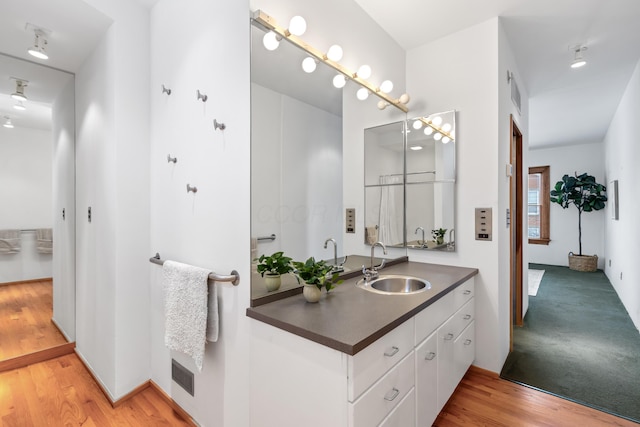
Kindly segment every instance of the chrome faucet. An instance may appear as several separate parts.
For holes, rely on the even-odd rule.
[[[334,247],[334,266],[332,270],[332,272],[340,272],[344,271],[344,269],[343,265],[346,261],[347,257],[345,256],[343,259],[342,263],[338,263],[337,254],[337,243],[335,239],[333,238],[329,238],[325,240],[324,244],[324,248],[327,249],[329,241],[330,242],[332,242]]]
[[[386,247],[382,242],[378,241],[372,245],[371,250],[371,256],[370,267],[368,270],[364,265],[362,271],[366,282],[372,279],[376,279],[378,276],[378,271],[383,268],[384,268],[386,260],[382,258],[382,262],[379,266],[374,266],[374,251],[376,246],[380,246],[383,250],[384,255],[388,254],[387,253]]]
[[[455,245],[455,243],[453,239],[452,238],[452,232],[455,239],[455,231],[452,227],[449,232],[449,237],[448,241],[447,246],[448,249],[452,249]]]
[[[423,227],[419,226],[420,227],[417,227],[414,234],[418,234],[418,231],[421,231],[422,237],[422,242],[418,241],[418,243],[423,245],[426,243],[425,238],[425,231]]]

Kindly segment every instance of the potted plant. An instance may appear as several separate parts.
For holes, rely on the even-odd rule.
[[[437,245],[441,245],[444,244],[444,237],[447,230],[448,229],[438,228],[440,229],[436,229],[432,230],[432,236],[435,240]]]
[[[293,262],[294,272],[299,284],[301,280],[304,282],[303,295],[308,302],[318,302],[321,295],[321,291],[323,287],[328,292],[341,282],[338,278],[338,272],[330,274],[334,266],[326,263],[324,260],[316,261],[313,256],[303,262]]]
[[[264,279],[266,288],[269,292],[277,290],[281,285],[281,275],[289,273],[293,271],[292,258],[285,256],[281,250],[280,252],[276,252],[269,256],[261,255],[258,259],[257,270]]]
[[[597,271],[597,255],[590,256],[582,254],[582,248],[581,239],[582,235],[581,222],[581,216],[583,212],[590,212],[603,209],[607,200],[606,189],[604,185],[597,183],[594,177],[585,173],[578,175],[575,172],[575,176],[564,175],[561,181],[558,181],[550,192],[551,202],[561,205],[564,210],[572,203],[578,210],[579,251],[578,256],[569,251],[569,268],[573,270],[584,271]]]

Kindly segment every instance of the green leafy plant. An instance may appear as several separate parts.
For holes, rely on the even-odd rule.
[[[581,238],[582,234],[581,225],[581,216],[583,212],[590,212],[603,209],[607,200],[606,189],[604,185],[597,183],[594,177],[585,173],[578,175],[575,172],[575,176],[564,175],[561,180],[556,183],[554,187],[550,192],[550,201],[561,205],[564,210],[572,204],[578,209],[579,252],[582,257],[582,249]]]
[[[304,262],[295,261],[293,262],[294,272],[299,284],[302,281],[307,284],[314,285],[320,289],[325,288],[328,293],[333,288],[338,284],[342,283],[342,280],[338,280],[339,273],[330,274],[334,266],[326,263],[324,260],[316,261],[313,256],[311,257]]]
[[[448,229],[441,228],[432,230],[432,236],[436,241],[437,244],[443,244],[444,242],[444,236],[447,230]]]
[[[283,252],[276,252],[269,256],[263,254],[257,259],[258,263],[257,270],[264,278],[264,274],[279,275],[286,274],[293,271],[292,258],[285,256]]]

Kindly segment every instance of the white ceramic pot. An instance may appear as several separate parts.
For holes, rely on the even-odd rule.
[[[320,289],[315,285],[305,284],[303,288],[303,294],[306,300],[311,303],[316,303],[320,300],[321,294],[321,289]]]
[[[281,275],[277,274],[275,274],[265,273],[264,278],[264,280],[265,286],[268,292],[271,292],[279,289],[281,285]]]

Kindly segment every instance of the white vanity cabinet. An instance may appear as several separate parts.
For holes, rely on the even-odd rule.
[[[415,316],[416,326],[416,392],[417,426],[431,426],[469,367],[475,358],[475,326],[474,322],[475,314],[474,283],[472,278]]]
[[[322,344],[258,321],[251,322],[251,427],[257,427],[316,427],[389,427],[430,426],[472,362],[475,356],[473,277],[411,318],[351,356]]]

